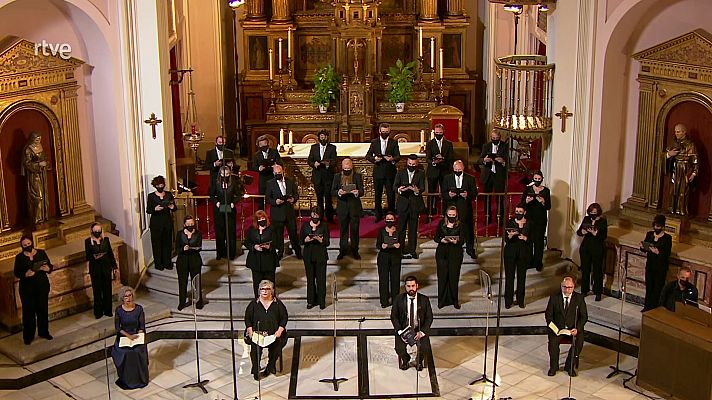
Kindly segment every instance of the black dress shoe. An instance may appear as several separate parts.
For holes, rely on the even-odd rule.
[[[260,372],[260,378],[264,378],[269,376],[271,372],[269,369],[270,368],[266,368]]]
[[[344,258],[344,254],[341,252],[339,252],[337,256],[337,260],[342,260]]]
[[[440,309],[444,308],[444,305],[439,303],[438,304],[437,306],[439,310]]]
[[[547,373],[548,376],[555,376],[557,371],[553,369],[549,369]]]
[[[307,304],[307,309],[312,309],[315,305],[310,303]]]
[[[420,256],[416,253],[415,252],[411,253],[412,258],[414,259],[418,259],[419,257]]]
[[[598,294],[600,295],[596,295],[595,297],[595,301],[601,301],[602,297],[602,295]]]
[[[356,251],[355,251],[352,256],[353,259],[356,260],[361,260],[361,258],[360,254]]]
[[[536,271],[540,272],[543,271],[543,265],[538,265],[534,268],[536,268]]]
[[[321,310],[325,309],[326,307],[326,305],[324,304],[320,304],[319,307]]]
[[[411,259],[412,257],[412,255],[410,254],[403,254],[402,257],[402,259]]]
[[[95,319],[99,319],[102,318],[103,315],[95,315]]]
[[[460,308],[461,310],[461,305],[458,303],[456,303],[452,306],[454,306],[454,308],[459,310]]]
[[[266,370],[270,373],[274,375],[276,375],[277,371],[276,370],[276,365],[274,365],[268,364]]]
[[[168,265],[170,266],[166,266],[165,269],[168,270],[173,270],[173,268],[174,270],[173,265]]]
[[[260,379],[260,374],[258,373],[253,373],[253,376],[254,380],[259,381]]]
[[[24,339],[24,344],[26,345],[30,345],[33,339],[28,339],[30,340]]]
[[[519,308],[525,309],[523,308],[525,308],[525,304],[523,302],[520,304],[518,304]]]
[[[103,314],[108,317],[113,317],[113,313],[111,312],[107,312]]]
[[[47,340],[53,340],[53,336],[51,334],[47,333],[46,334],[40,335],[38,335],[38,336]]]
[[[506,303],[505,308],[506,309],[510,309],[512,308],[512,304],[508,304],[508,306]]]
[[[572,370],[571,369],[567,370],[567,371],[570,377],[576,377],[578,375],[576,370],[574,369]]]
[[[382,308],[386,308],[390,305],[386,304],[383,304],[382,302],[381,306]]]
[[[467,254],[472,258],[475,259],[477,258],[477,256],[475,252],[476,251],[469,249],[471,250],[467,250],[466,253]]]
[[[203,301],[201,300],[197,302],[196,303],[196,308],[199,309],[203,309],[204,305]]]
[[[161,267],[156,266],[155,269],[159,271],[163,271],[164,269],[165,268]]]
[[[407,370],[409,367],[409,361],[405,361],[399,358],[399,368],[402,370]]]
[[[422,371],[424,368],[424,366],[422,362],[423,361],[419,362],[418,362],[416,366],[416,370],[418,371]]]

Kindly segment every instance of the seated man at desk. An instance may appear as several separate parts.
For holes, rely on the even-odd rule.
[[[680,302],[694,305],[696,308],[698,305],[698,290],[695,285],[690,282],[692,273],[689,267],[683,266],[680,269],[677,275],[677,280],[667,283],[663,289],[660,300],[660,305],[665,307],[669,310],[675,312],[675,303]]]

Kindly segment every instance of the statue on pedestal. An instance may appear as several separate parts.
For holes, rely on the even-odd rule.
[[[47,178],[48,162],[41,141],[41,134],[37,132],[32,132],[28,141],[23,150],[23,154],[21,170],[21,174],[26,177],[27,185],[27,192],[28,210],[30,215],[31,221],[35,224],[41,223],[47,221],[49,210],[49,203],[47,185]]]
[[[666,150],[665,172],[669,179],[670,187],[668,198],[668,208],[670,213],[682,216],[688,215],[688,206],[690,189],[698,173],[698,159],[695,144],[687,136],[687,127],[683,124],[677,124],[674,129],[675,138]]]

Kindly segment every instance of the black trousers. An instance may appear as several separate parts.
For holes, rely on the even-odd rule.
[[[160,270],[167,268],[172,270],[172,248],[173,228],[172,223],[158,223],[150,226],[151,236],[151,242],[154,260],[154,267]]]
[[[215,228],[216,246],[217,258],[235,258],[237,254],[236,251],[236,220],[235,211],[229,213],[223,213],[219,212],[217,207],[214,207]],[[227,214],[227,226],[225,215]]]
[[[91,280],[93,297],[94,300],[93,307],[94,316],[98,318],[103,315],[112,316],[112,285],[113,271],[112,267],[99,265],[92,267],[90,264],[89,272]]]
[[[48,324],[48,303],[49,285],[45,288],[39,287],[26,287],[20,286],[19,291],[22,305],[23,327],[23,338],[25,342],[29,342],[34,339],[36,328],[39,336],[45,336],[49,335]]]
[[[299,244],[299,240],[296,225],[296,217],[292,218],[288,217],[286,221],[273,221],[276,242],[275,247],[279,257],[284,256],[284,228],[286,227],[291,245],[296,255],[301,257],[301,248]]]
[[[259,295],[259,283],[263,280],[267,279],[274,283],[276,292],[276,280],[275,282],[276,274],[276,270],[266,271],[261,271],[252,269],[253,291],[254,289],[255,297],[256,299]],[[274,292],[273,295],[277,295]]]
[[[428,193],[432,194],[436,194],[440,193],[440,189],[442,188],[442,183],[444,179],[444,175],[442,173],[440,176],[433,178],[427,176],[427,182],[428,188],[427,186]],[[429,196],[427,205],[429,213],[435,214],[437,212],[436,207],[436,199],[440,196]]]
[[[515,245],[505,245],[504,254],[505,282],[505,293],[504,291],[505,306],[509,307],[513,304],[515,276],[516,276],[516,292],[517,304],[521,306],[525,305],[526,275],[529,264],[528,259],[525,252],[530,251],[529,246]],[[521,246],[518,248],[511,246]]]
[[[187,295],[187,289],[195,276],[201,276],[198,280],[198,297],[195,301],[202,301],[202,286],[201,263],[199,255],[198,257],[197,263],[195,259],[189,260],[183,260],[179,258],[176,263],[179,288],[179,305],[182,305],[186,303]]]
[[[387,210],[391,211],[395,210],[395,197],[393,187],[394,177],[387,177],[385,178],[374,178],[375,202],[375,213],[377,218],[383,216],[382,201],[384,186],[387,198]]]
[[[463,224],[465,237],[464,238],[465,243],[465,247],[468,252],[473,252],[475,248],[474,244],[475,240],[474,223],[473,216],[472,212],[461,213]],[[460,214],[459,209],[457,214]]]
[[[316,193],[317,200],[317,204],[321,209],[324,214],[327,220],[330,220],[334,217],[335,213],[332,201],[331,182],[321,182],[317,184],[314,184]]]
[[[418,357],[417,362],[422,364],[427,356],[430,356],[431,348],[429,340],[429,336],[426,335],[416,342],[417,348],[418,349],[417,353]],[[406,344],[399,335],[395,335],[395,350],[401,360],[406,363],[410,361],[410,355],[408,354]]]
[[[487,195],[485,198],[485,215],[489,218],[490,222],[495,221],[495,215],[499,216],[499,220],[497,222],[501,223],[505,223],[505,217],[504,196],[502,195],[497,196],[498,197],[495,212],[492,212],[492,198],[496,196]],[[484,193],[504,193],[504,184],[496,184],[493,178],[484,183]]]
[[[349,247],[349,235],[351,242],[351,247],[354,252],[358,252],[359,246],[359,240],[360,216],[356,213],[347,213],[344,215],[339,215],[338,218],[340,227],[340,240],[339,244],[341,253],[346,253]]]
[[[409,211],[405,213],[398,214],[398,222],[399,242],[404,246],[402,250],[403,254],[411,254],[416,252],[418,235],[418,213]],[[407,245],[405,240],[407,231],[408,239]]]
[[[459,304],[459,282],[460,274],[463,258],[463,253],[462,248],[456,245],[438,245],[445,247],[436,249],[436,268],[438,284],[438,307],[442,308],[450,305]]]
[[[660,268],[659,266],[651,267],[646,265],[645,274],[645,284],[646,288],[644,304],[644,310],[650,310],[656,308],[661,305],[660,300],[662,290],[665,284],[668,270],[667,268]]]
[[[546,221],[535,221],[530,226],[530,233],[529,238],[532,243],[533,249],[533,257],[531,261],[531,266],[538,267],[543,267],[543,256],[545,245]]]
[[[594,250],[582,247],[580,251],[582,278],[581,292],[584,296],[587,295],[590,289],[590,283],[593,279],[593,291],[596,296],[602,295],[603,289],[603,271],[604,249],[596,249]]]
[[[275,369],[277,357],[280,355],[282,350],[287,343],[287,333],[285,330],[280,337],[276,339],[274,343],[267,347],[268,351],[268,367]],[[259,363],[263,349],[252,343],[251,348],[250,355],[252,366],[251,374],[255,374],[259,372]]]
[[[305,270],[307,281],[307,304],[318,305],[326,305],[326,278],[327,264],[325,259],[324,262],[320,262],[311,257],[305,257],[304,260]]]
[[[380,250],[377,259],[377,265],[379,280],[379,296],[381,305],[385,305],[392,304],[393,299],[399,294],[400,288],[400,282],[402,255],[402,251],[390,250]]]
[[[569,337],[567,336],[557,336],[550,332],[548,333],[548,349],[550,361],[550,369],[556,371],[559,369],[560,342],[562,337]],[[573,339],[575,346],[572,346],[568,353],[565,364],[565,370],[570,372],[572,357],[575,357],[573,368],[578,368],[579,360],[579,356],[582,350],[584,342],[583,337],[583,331],[579,331],[577,336]],[[574,349],[574,352],[570,351]]]

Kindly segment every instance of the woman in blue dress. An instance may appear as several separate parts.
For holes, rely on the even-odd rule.
[[[119,294],[122,304],[117,307],[115,313],[115,326],[117,334],[116,341],[112,352],[112,356],[117,370],[118,377],[116,385],[125,390],[145,387],[149,382],[148,355],[146,343],[128,347],[119,347],[120,338],[125,336],[135,341],[139,333],[145,333],[145,315],[142,306],[134,303],[134,290],[125,286],[120,289]]]

